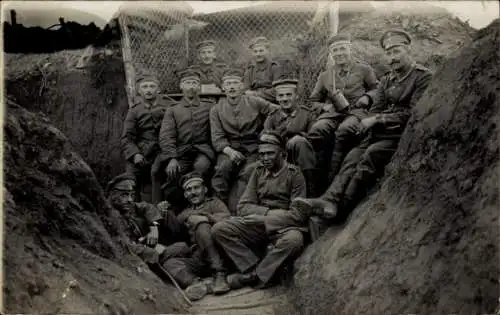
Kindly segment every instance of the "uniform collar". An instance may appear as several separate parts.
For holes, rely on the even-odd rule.
[[[265,169],[264,174],[264,176],[268,178],[271,177],[275,178],[279,176],[280,174],[284,172],[284,171],[287,167],[287,163],[285,161],[284,163],[281,169],[280,169],[276,172],[272,172],[267,169]]]
[[[200,99],[197,97],[193,98],[191,101],[184,97],[183,97],[181,101],[181,103],[184,107],[199,106],[200,102]]]
[[[266,58],[264,62],[260,63],[259,63],[254,60],[252,62],[253,66],[260,70],[265,69],[267,68],[270,63],[271,62],[269,58]]]
[[[156,98],[151,104],[147,102],[144,99],[140,98],[140,102],[142,103],[145,108],[149,108],[154,107],[158,104],[159,96],[156,97]]]
[[[392,70],[389,76],[390,81],[392,81],[396,80],[397,82],[401,82],[405,80],[413,71],[416,67],[416,63],[413,63],[406,74],[400,78],[398,78],[397,74],[393,71]]]
[[[296,117],[298,110],[297,108],[295,109],[290,113],[288,113],[282,110],[280,110],[282,117],[286,118],[291,117],[293,118]]]
[[[235,106],[239,104],[242,98],[242,94],[241,96],[237,97],[235,102],[230,101],[230,99],[228,96],[227,100],[228,104],[232,106]]]

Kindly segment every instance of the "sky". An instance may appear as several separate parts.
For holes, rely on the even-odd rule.
[[[476,28],[481,28],[486,26],[499,15],[499,1],[488,0],[486,1],[476,1],[419,1],[422,2],[428,2],[447,9],[453,14],[463,20],[468,20],[471,25]],[[117,10],[125,1],[50,1],[55,4],[59,4],[65,7],[77,9],[97,15],[108,21]],[[185,1],[193,7],[195,13],[201,12],[206,13],[232,9],[269,2],[270,1]],[[47,6],[49,1],[14,1],[16,5],[24,4],[34,8],[36,5]],[[370,1],[375,6],[386,5],[392,1]],[[2,6],[9,3],[11,1],[2,1]],[[393,2],[400,3],[404,1],[395,1]]]

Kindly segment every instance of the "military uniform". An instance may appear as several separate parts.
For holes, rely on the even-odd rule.
[[[120,218],[124,221],[123,226],[126,234],[130,240],[129,246],[131,250],[149,264],[161,263],[173,257],[186,257],[190,254],[190,250],[186,243],[181,241],[183,237],[180,231],[180,226],[174,214],[168,212],[163,216],[159,209],[155,206],[149,203],[143,202],[134,203],[133,211],[129,213],[121,213]],[[132,174],[125,173],[116,177],[108,183],[107,190],[108,194],[112,191],[133,191],[134,187],[126,183],[136,181]],[[158,241],[156,248],[147,246],[143,240],[150,231],[150,226],[157,226],[159,233]]]
[[[127,172],[135,175],[137,179],[138,192],[141,192],[141,200],[151,202],[153,196],[146,190],[151,182],[154,187],[162,185],[152,179],[157,174],[151,174],[152,169],[158,169],[157,165],[161,163],[159,152],[160,152],[158,137],[161,125],[166,109],[175,103],[159,95],[152,106],[139,99],[129,110],[125,119],[121,141],[122,152],[127,162]],[[134,156],[139,153],[143,155],[147,162],[146,166],[141,166],[133,164]]]
[[[223,62],[215,62],[209,65],[201,64],[196,64],[191,66],[192,69],[197,71],[201,74],[200,79],[200,83],[203,85],[209,85],[214,84],[216,87],[221,88],[222,80],[223,73],[228,70],[228,65]]]
[[[246,68],[244,74],[244,89],[247,90],[257,91],[259,97],[263,98],[271,102],[276,102],[275,96],[275,92],[272,86],[273,82],[280,79],[282,75],[282,68],[279,63],[275,60],[266,59],[264,62],[251,61]],[[251,48],[255,45],[263,45],[269,48],[269,41],[263,37],[258,37],[253,40],[249,46]]]
[[[274,219],[269,222],[278,224],[267,225],[266,218],[274,217],[278,218],[291,212],[297,215],[298,211],[289,210],[292,199],[306,196],[306,187],[304,178],[299,168],[285,162],[281,169],[273,174],[262,165],[257,166],[251,175],[244,193],[241,198],[238,207],[239,217],[233,217],[227,220],[215,224],[212,230],[213,237],[234,263],[240,272],[245,273],[255,268],[255,273],[262,283],[267,284],[281,267],[292,260],[301,252],[304,242],[303,232],[307,231],[304,218],[299,215],[288,217],[286,222]]]
[[[224,272],[225,268],[223,262],[213,241],[211,233],[211,226],[216,223],[228,218],[230,214],[225,204],[215,196],[214,198],[207,198],[200,206],[196,207],[190,206],[182,211],[177,217],[178,221],[186,225],[190,232],[193,241],[197,248],[194,252],[193,256],[188,258],[174,258],[167,261],[164,266],[182,287],[186,287],[194,283],[196,279],[201,277],[210,276],[215,272]],[[188,222],[191,215],[199,215],[206,219],[198,222]]]
[[[356,103],[362,96],[377,88],[378,80],[372,67],[363,63],[353,61],[344,69],[329,69],[321,73],[318,78],[315,86],[310,96],[311,101],[317,103],[327,103],[333,105],[332,109],[318,117],[318,121],[312,126],[310,131],[309,136],[314,146],[318,149],[319,154],[323,155],[328,159],[331,152],[330,170],[329,179],[331,181],[336,173],[346,153],[356,144],[361,140],[354,134],[350,130],[351,126],[359,123],[361,119],[367,117],[368,108],[357,108]],[[340,91],[350,105],[349,108],[342,108],[342,104],[336,101],[336,93]],[[336,35],[329,40],[329,45],[334,44],[338,41],[350,41],[350,36],[342,35]],[[333,86],[333,77],[335,74],[335,89]],[[322,148],[325,148],[324,153]]]
[[[183,98],[178,104],[166,110],[162,123],[159,137],[159,141],[161,149],[162,159],[167,163],[174,158],[180,163],[180,176],[193,169],[207,177],[210,170],[211,165],[215,159],[215,154],[211,146],[210,131],[210,110],[213,105],[209,102],[205,102],[197,98],[192,101]],[[167,179],[167,186],[166,196],[168,198],[178,185],[176,179]],[[162,196],[160,189],[159,193],[160,201]]]
[[[321,198],[338,206],[341,201],[347,210],[344,215],[353,207],[356,200],[360,200],[378,177],[382,175],[385,167],[390,161],[399,144],[399,140],[414,107],[426,89],[432,77],[431,70],[415,63],[405,76],[399,78],[392,73],[385,75],[381,80],[373,96],[369,115],[376,117],[376,122],[362,141],[360,145],[350,151],[346,157],[338,174],[335,179]]]
[[[211,109],[210,116],[211,134],[212,144],[215,150],[219,154],[215,168],[215,173],[212,179],[212,186],[214,191],[220,199],[227,203],[229,188],[232,184],[235,173],[239,173],[242,169],[244,171],[239,176],[248,177],[248,169],[243,168],[257,160],[258,138],[259,132],[263,129],[263,124],[267,116],[273,108],[272,104],[258,97],[242,95],[237,102],[237,104],[231,104],[228,98],[221,98],[215,106]],[[246,156],[246,162],[241,165],[236,165],[227,155],[223,153],[224,148],[228,146],[240,152]]]

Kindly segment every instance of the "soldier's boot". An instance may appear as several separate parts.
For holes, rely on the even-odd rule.
[[[318,214],[327,219],[332,219],[337,215],[338,211],[338,206],[336,202],[330,202],[323,199],[317,198],[297,198],[293,200],[299,205],[309,213],[313,213]]]
[[[213,288],[213,292],[215,295],[222,294],[223,294],[231,290],[231,289],[226,278],[226,274],[223,272],[217,272],[214,278]]]
[[[186,296],[191,300],[194,301],[202,299],[205,296],[209,293],[208,285],[202,279],[198,278],[189,286],[185,289]]]
[[[339,149],[336,148],[339,146],[337,143],[335,149],[332,154],[329,168],[328,181],[329,183],[333,182],[334,179],[340,170],[344,156],[343,152]]]
[[[259,280],[255,272],[251,272],[247,273],[238,273],[232,274],[227,276],[227,281],[231,289],[238,289],[247,286],[251,286],[257,284]]]

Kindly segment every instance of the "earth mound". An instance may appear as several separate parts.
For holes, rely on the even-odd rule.
[[[500,79],[500,19],[475,34],[471,43],[462,48],[439,68],[431,84],[417,106],[379,189],[355,209],[345,227],[332,227],[316,242],[308,247],[296,264],[297,270],[289,296],[292,309],[304,314],[492,314],[497,306],[499,294],[499,256],[498,191],[499,157]]]
[[[87,314],[128,314],[165,313],[184,310],[184,305],[173,287],[158,279],[139,258],[129,253],[126,247],[121,217],[110,206],[93,172],[80,156],[74,152],[67,138],[44,115],[31,113],[7,98],[6,107],[4,145],[4,228],[4,305],[6,313],[33,313],[54,314],[58,313]]]
[[[48,116],[55,126],[64,133],[75,150],[91,167],[101,184],[105,184],[109,180],[120,173],[125,169],[124,162],[119,145],[123,122],[128,108],[124,67],[119,51],[115,49],[112,54],[99,53],[95,55],[88,68],[84,69],[77,69],[76,65],[85,50],[63,51],[50,54],[5,54],[5,85],[7,93],[19,104],[23,105],[28,110],[34,112],[41,112]]]

